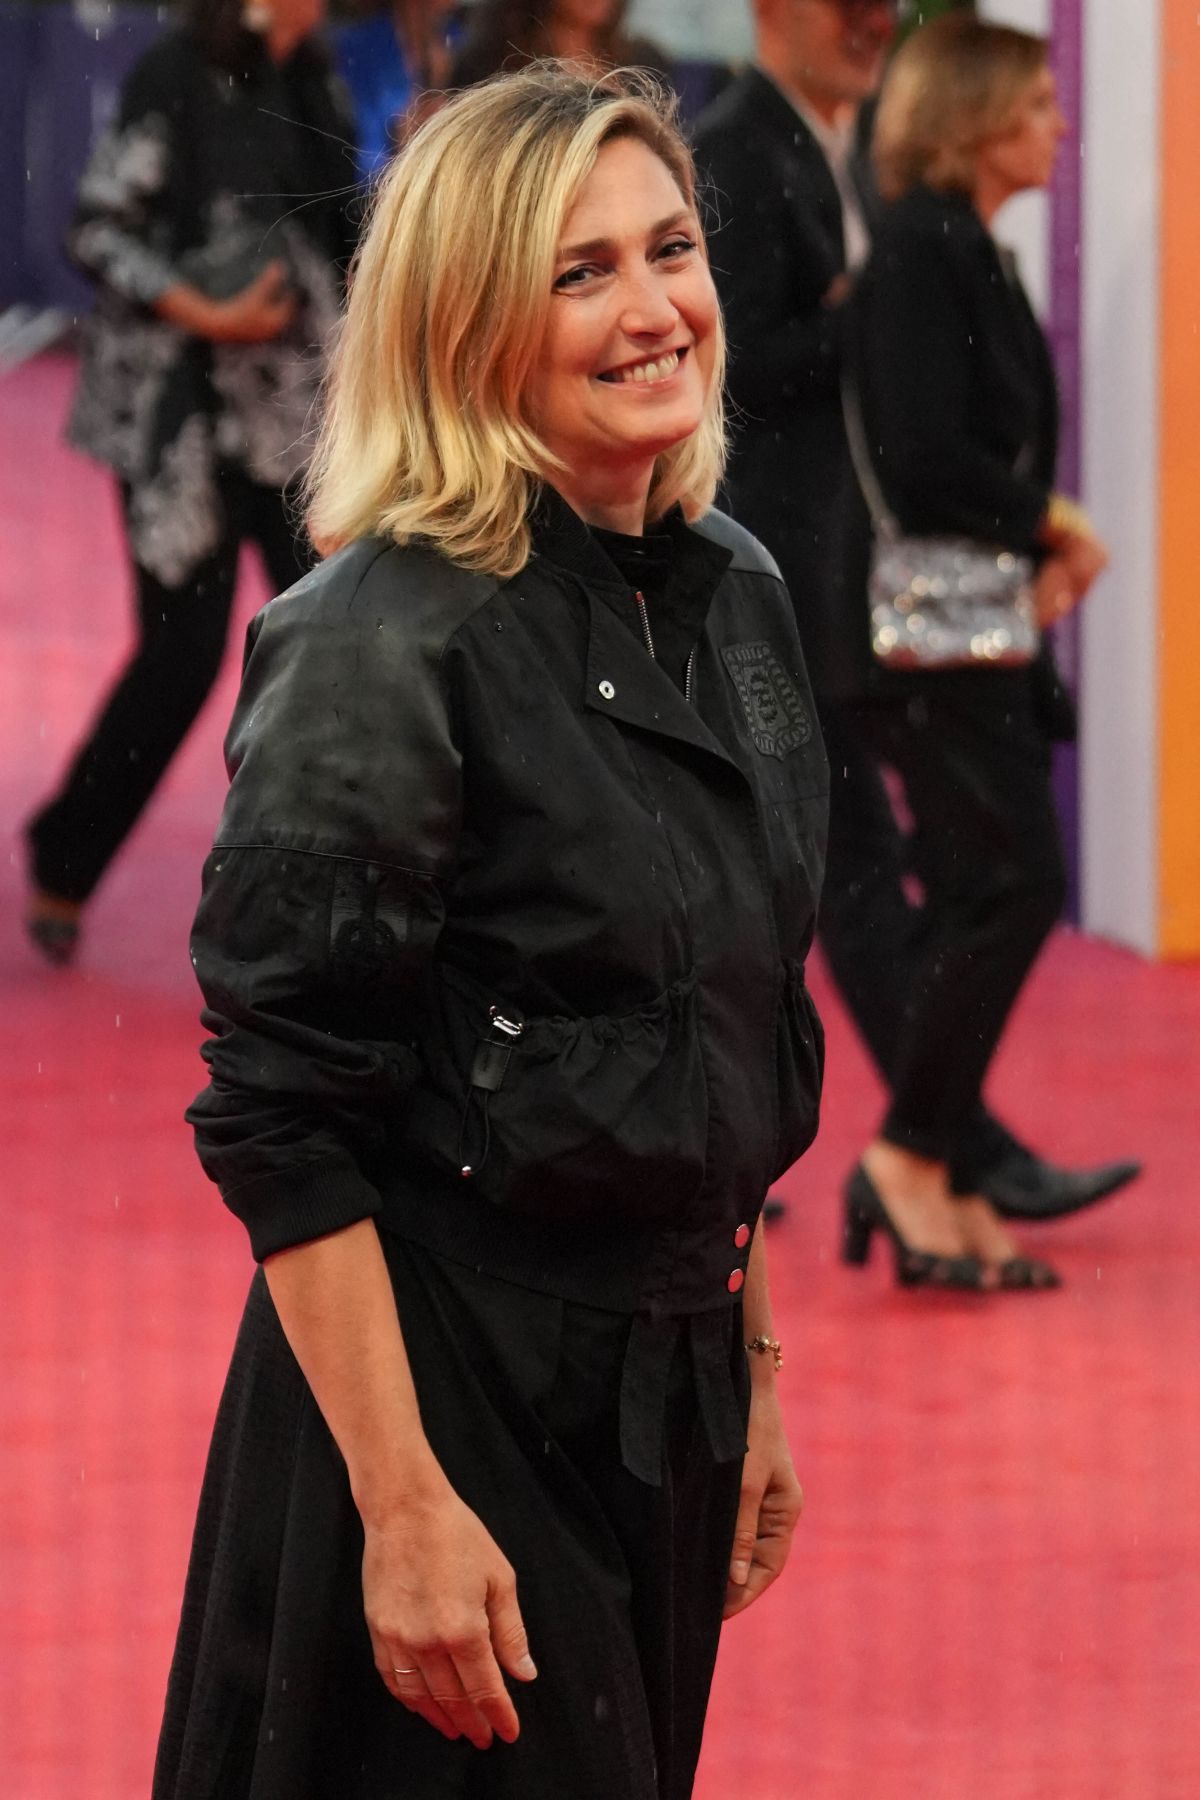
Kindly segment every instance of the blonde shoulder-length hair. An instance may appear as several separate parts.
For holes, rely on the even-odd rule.
[[[937,189],[973,191],[978,154],[983,144],[1007,131],[1026,88],[1046,67],[1049,46],[1043,37],[956,12],[944,16],[913,32],[895,55],[885,82],[875,123],[873,155],[883,197],[894,201],[919,183]]]
[[[575,198],[605,144],[617,138],[639,139],[664,162],[688,205],[695,206],[695,170],[668,100],[648,77],[624,70],[593,79],[549,60],[458,93],[419,130],[383,181],[353,272],[349,302],[329,371],[323,416],[307,483],[308,523],[313,540],[324,554],[368,533],[425,543],[466,567],[507,578],[522,569],[530,556],[529,515],[543,479],[552,481],[559,462],[539,438],[524,401],[546,326],[561,232]],[[693,435],[659,456],[653,472],[647,518],[658,519],[676,503],[690,519],[710,505],[725,462],[722,339],[704,417]]]

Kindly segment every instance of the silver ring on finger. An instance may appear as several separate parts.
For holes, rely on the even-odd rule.
[[[414,1667],[409,1667],[405,1668],[393,1666],[392,1673],[397,1676],[404,1675],[410,1675],[419,1671]]]

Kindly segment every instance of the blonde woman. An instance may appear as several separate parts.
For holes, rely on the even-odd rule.
[[[722,461],[722,339],[685,148],[654,92],[613,77],[592,83],[549,63],[461,95],[423,127],[384,182],[356,272],[313,475],[311,525],[329,560],[256,619],[228,749],[232,783],[194,931],[212,1080],[191,1109],[200,1155],[260,1259],[213,1440],[160,1745],[157,1800],[414,1800],[459,1794],[481,1800],[681,1800],[691,1792],[719,1629],[781,1573],[801,1504],[775,1393],[778,1357],[757,1218],[769,1182],[802,1152],[816,1130],[822,1039],[802,978],[821,870],[827,774],[786,592],[758,544],[709,506]]]
[[[1081,599],[1105,564],[1105,552],[1081,510],[1053,494],[1058,434],[1057,394],[1048,348],[1016,273],[989,230],[998,208],[1016,193],[1048,183],[1064,128],[1044,39],[957,13],[916,32],[898,53],[883,89],[874,142],[881,187],[890,204],[854,301],[851,363],[875,468],[890,507],[908,532],[969,538],[1036,559],[1041,622],[1050,626]],[[877,1226],[892,1237],[902,1280],[933,1258],[975,1257],[980,1288],[1047,1289],[1059,1285],[1052,1265],[1023,1254],[981,1188],[986,1147],[973,1127],[984,1080],[1011,1008],[1064,903],[1065,875],[1050,775],[1051,741],[1073,732],[1072,710],[1046,651],[1029,667],[976,666],[877,672],[876,701],[866,715],[879,754],[901,775],[915,826],[912,843],[925,898],[903,1034],[892,1063],[890,1109],[847,1189],[847,1257],[861,1262]],[[1122,1165],[1113,1186],[1137,1171]]]

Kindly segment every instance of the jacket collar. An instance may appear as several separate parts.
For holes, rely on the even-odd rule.
[[[530,520],[534,554],[576,578],[588,591],[629,590],[627,581],[585,523],[549,484],[544,485]],[[675,507],[654,529],[671,540],[672,561],[679,582],[698,607],[697,632],[702,628],[713,597],[733,558],[728,550],[689,528],[679,509]]]
[[[546,486],[531,518],[535,558],[573,579],[585,593],[590,613],[583,700],[586,707],[622,722],[680,740],[729,762],[733,760],[693,705],[689,704],[624,621],[615,602],[629,595],[628,583],[588,528],[555,490]],[[675,578],[682,582],[696,609],[697,636],[701,636],[714,596],[733,558],[728,550],[689,528],[679,512],[673,511],[662,523],[661,530],[671,538]]]
[[[815,137],[804,118],[775,80],[757,65],[751,65],[745,72],[743,79],[754,106],[754,115],[759,125],[774,136],[790,142],[797,150],[816,153],[824,164],[825,158]]]

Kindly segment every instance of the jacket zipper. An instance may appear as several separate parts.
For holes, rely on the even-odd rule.
[[[635,590],[635,597],[644,638],[645,645],[651,660],[658,662],[649,620],[647,604],[641,590]],[[684,697],[686,702],[692,704],[693,695],[696,650],[694,645],[686,663]]]

